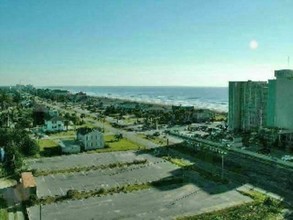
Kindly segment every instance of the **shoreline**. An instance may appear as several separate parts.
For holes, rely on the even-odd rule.
[[[228,101],[210,102],[206,102],[200,101],[201,98],[194,98],[193,100],[197,100],[198,99],[198,103],[190,103],[189,99],[176,99],[172,100],[168,99],[165,100],[161,98],[156,99],[151,97],[143,98],[133,95],[134,96],[132,97],[119,96],[119,94],[108,93],[109,95],[104,94],[100,94],[93,92],[85,91],[80,88],[80,90],[74,90],[66,88],[58,88],[60,89],[65,90],[71,94],[74,95],[81,93],[86,94],[87,97],[99,99],[108,100],[108,102],[112,102],[114,105],[113,101],[118,102],[118,103],[125,102],[141,104],[154,106],[167,108],[168,109],[172,107],[173,106],[178,106],[187,107],[191,106],[198,110],[199,109],[208,110],[213,111],[217,113],[222,113],[227,114],[228,112]],[[57,88],[46,88],[51,90],[52,91],[56,90]],[[157,96],[160,97],[160,95]]]
[[[123,102],[134,103],[138,104],[149,105],[153,107],[159,107],[167,109],[171,109],[173,105],[174,106],[190,107],[190,106],[194,107],[195,110],[208,110],[217,113],[222,114],[226,114],[229,112],[217,109],[209,108],[204,108],[193,105],[175,105],[163,103],[157,103],[149,101],[140,101],[124,98],[111,97],[94,95],[86,95],[91,98],[106,99],[115,102]]]

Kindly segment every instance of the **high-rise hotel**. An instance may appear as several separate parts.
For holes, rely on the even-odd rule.
[[[230,131],[249,131],[253,129],[258,129],[263,127],[272,128],[277,128],[282,130],[279,134],[290,134],[286,136],[293,142],[293,70],[285,69],[283,70],[275,70],[275,78],[277,79],[268,80],[268,82],[252,81],[229,82],[229,107],[228,126]]]
[[[268,116],[266,121],[268,127],[273,127],[285,129],[293,130],[293,70],[276,70],[275,75],[276,79],[272,80],[269,80],[268,85],[269,90],[268,91],[268,95],[267,112]]]
[[[265,125],[266,117],[267,92],[267,82],[257,81],[258,82],[248,81],[241,82],[237,82],[229,82],[229,116],[228,120],[229,124],[229,129],[233,131],[239,131],[237,130],[246,131],[255,128],[263,127]]]

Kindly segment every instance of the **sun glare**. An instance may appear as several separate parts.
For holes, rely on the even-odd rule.
[[[258,48],[258,42],[255,40],[251,40],[249,44],[250,49],[254,50]]]

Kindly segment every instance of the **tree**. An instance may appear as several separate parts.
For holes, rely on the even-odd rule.
[[[27,135],[25,136],[24,136],[22,144],[20,147],[21,153],[26,156],[31,156],[36,155],[39,151],[39,147],[35,140],[33,140]]]
[[[18,150],[14,143],[10,143],[9,145],[5,146],[6,157],[5,162],[5,166],[7,173],[12,174],[13,174],[17,173],[20,168],[21,168],[23,164],[23,160],[22,156]]]
[[[23,117],[19,119],[16,125],[17,130],[18,129],[27,128],[31,127],[32,121],[31,119],[26,117]]]
[[[117,134],[115,134],[115,139],[118,141],[123,138],[123,134],[121,133]]]
[[[71,189],[67,191],[66,196],[67,198],[72,199],[78,197],[79,194],[80,193],[76,190]]]

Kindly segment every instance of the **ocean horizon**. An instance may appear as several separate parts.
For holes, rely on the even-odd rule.
[[[104,97],[131,100],[132,101],[151,103],[172,105],[193,106],[197,108],[205,108],[219,111],[228,112],[228,87],[196,87],[174,86],[49,86],[44,88],[55,89],[64,89],[69,91],[73,93],[83,92],[91,96]]]

